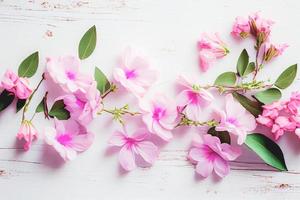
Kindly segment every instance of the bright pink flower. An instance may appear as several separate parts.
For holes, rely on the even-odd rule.
[[[229,53],[229,51],[226,44],[222,41],[217,33],[209,35],[210,34],[203,33],[201,37],[200,41],[198,41],[197,45],[199,53],[199,64],[201,69],[205,72],[209,67],[217,58],[221,58],[225,56]]]
[[[136,156],[140,156],[143,160],[152,165],[157,158],[159,152],[157,146],[151,142],[146,140],[146,139],[149,134],[146,130],[142,129],[141,129],[137,131],[131,136],[129,136],[126,131],[122,132],[120,131],[116,131],[112,136],[109,141],[110,146],[116,146],[121,148],[119,155],[119,161],[121,165],[125,170],[130,171],[136,168],[136,161],[135,163]]]
[[[235,22],[233,26],[233,29],[231,33],[232,35],[239,38],[243,38],[243,39],[247,37],[250,33],[250,26],[248,20],[242,17],[237,17],[235,20]]]
[[[143,117],[143,121],[147,126],[148,130],[152,133],[157,135],[166,141],[170,140],[173,136],[171,132],[174,128],[176,125],[177,113],[178,115],[177,110],[175,102],[173,100],[166,97],[162,95],[156,95],[155,97],[149,98],[144,97],[143,99],[140,99],[139,105],[142,111]]]
[[[216,110],[216,113],[220,119],[220,123],[216,126],[216,130],[219,131],[227,131],[237,136],[238,138],[237,143],[240,145],[244,143],[246,139],[248,132],[253,131],[256,127],[256,121],[253,115],[248,112],[241,104],[234,100],[232,95],[228,94],[227,96],[226,94],[225,110]]]
[[[134,53],[130,48],[127,48],[124,53],[120,60],[119,65],[114,71],[113,75],[115,80],[121,83],[122,86],[137,96],[142,96],[146,93],[148,88],[157,80],[157,75],[158,75],[157,71],[153,70],[150,66],[147,60],[143,57]]]
[[[300,92],[293,92],[290,99],[286,104],[287,113],[288,112],[289,112],[294,115],[298,114],[299,113],[300,105]]]
[[[181,108],[185,107],[185,112],[188,118],[195,121],[199,121],[201,114],[202,109],[204,108],[211,103],[214,99],[214,97],[206,90],[192,83],[189,80],[182,76],[180,76],[178,80],[179,85],[180,84],[186,88],[182,91],[180,93],[177,97],[177,106],[181,107]]]
[[[32,90],[29,86],[28,80],[26,78],[22,78],[18,77],[15,73],[10,70],[7,70],[1,83],[1,87],[10,92],[14,93],[18,98],[19,99],[28,99],[32,92]]]
[[[267,41],[268,38],[270,34],[272,25],[274,24],[274,21],[267,19],[265,19],[261,17],[259,12],[257,12],[250,16],[249,17],[249,22],[251,34],[255,37],[256,37],[259,44],[260,45],[266,41]]]
[[[261,124],[270,128],[272,127],[274,123],[273,119],[269,118],[271,117],[266,117],[262,115],[259,115],[257,119],[256,120],[257,122]]]
[[[72,160],[77,157],[77,152],[82,152],[88,149],[91,145],[94,139],[94,135],[86,130],[84,126],[79,125],[76,121],[72,120],[63,121],[55,120],[55,128],[51,127],[46,128],[45,133],[45,142],[53,147],[65,161]]]
[[[265,42],[264,49],[264,53],[263,57],[264,61],[268,62],[273,59],[273,58],[278,56],[282,54],[284,51],[289,45],[285,44],[275,45],[268,42],[266,44]]]
[[[85,93],[80,90],[77,91],[72,94],[68,94],[64,96],[57,98],[59,99],[63,99],[64,103],[67,106],[65,107],[70,113],[71,118],[77,121],[84,126],[88,125],[97,115],[97,111],[98,113],[102,108],[103,107],[102,102],[101,104],[102,99],[99,92],[96,87],[96,83],[94,83]]]
[[[47,57],[46,69],[48,74],[54,82],[58,84],[65,92],[74,92],[78,90],[80,90],[84,92],[89,88],[92,83],[94,79],[91,77],[83,74],[79,72],[80,63],[79,59],[77,57],[69,56],[64,56],[66,57],[48,58]]]
[[[29,150],[31,146],[33,140],[36,140],[38,136],[38,133],[36,129],[32,123],[30,121],[24,120],[21,125],[19,130],[17,134],[17,138],[18,140],[25,139],[24,150]]]
[[[202,176],[207,178],[211,174],[213,170],[219,176],[223,178],[228,174],[230,170],[228,162],[236,159],[241,153],[240,149],[232,146],[226,143],[221,143],[218,137],[215,137],[208,134],[204,134],[202,142],[194,142],[194,146],[190,149],[188,157],[194,163],[196,163],[196,172]]]
[[[272,134],[273,132],[275,136],[275,140],[278,140],[285,132],[286,131],[294,131],[296,128],[296,124],[293,122],[287,117],[283,116],[278,116],[275,121],[273,126],[272,127]]]

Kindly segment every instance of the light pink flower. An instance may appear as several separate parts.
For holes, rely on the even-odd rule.
[[[88,149],[91,145],[94,139],[94,135],[86,130],[84,126],[79,125],[76,121],[72,120],[63,121],[55,120],[55,128],[51,127],[46,128],[45,133],[45,142],[53,147],[65,161],[72,160],[76,158],[78,152],[82,152]]]
[[[102,102],[101,104],[102,99],[99,92],[96,87],[96,83],[95,83],[85,92],[80,91],[82,90],[78,90],[72,94],[68,94],[64,96],[57,98],[59,99],[63,99],[64,103],[67,106],[65,107],[70,113],[71,118],[77,121],[84,126],[88,125],[97,115],[97,111],[98,112],[102,109],[103,105]]]
[[[203,33],[200,40],[198,41],[197,45],[199,53],[199,64],[202,71],[205,72],[210,66],[217,58],[221,58],[225,56],[229,53],[229,51],[226,44],[222,41],[217,33],[208,35],[210,34]]]
[[[32,92],[32,90],[29,86],[28,80],[26,78],[22,78],[18,77],[15,73],[10,70],[7,70],[1,83],[1,87],[10,92],[14,93],[18,98],[19,99],[28,99]]]
[[[25,139],[24,150],[27,150],[26,151],[30,149],[32,142],[38,138],[38,133],[36,129],[32,123],[30,121],[24,120],[21,125],[19,130],[17,134],[17,139],[20,140]]]
[[[140,156],[143,160],[152,165],[157,158],[159,152],[157,146],[151,142],[146,140],[146,139],[149,134],[147,130],[141,129],[135,132],[132,136],[128,135],[126,131],[122,132],[120,131],[116,131],[112,136],[109,141],[109,145],[114,146],[120,147],[121,149],[119,155],[119,161],[121,165],[125,170],[130,171],[136,168],[136,156]]]
[[[264,52],[263,57],[264,61],[268,62],[273,59],[273,58],[278,56],[282,54],[284,51],[284,50],[290,45],[286,44],[275,45],[268,42],[266,44],[265,42],[264,48]]]
[[[194,142],[194,146],[190,150],[188,156],[192,163],[196,163],[196,172],[204,177],[208,177],[213,171],[219,176],[223,178],[228,174],[230,170],[228,162],[236,159],[241,153],[240,149],[232,146],[226,143],[221,143],[219,138],[212,136],[206,133],[203,137],[202,142]]]
[[[238,138],[237,143],[240,145],[244,143],[246,139],[247,134],[251,131],[253,131],[256,127],[256,122],[255,117],[246,110],[241,104],[234,100],[232,95],[228,94],[227,96],[226,94],[225,110],[216,110],[217,117],[221,118],[220,119],[220,123],[216,126],[216,130],[219,131],[227,131],[237,136]]]
[[[199,121],[201,114],[202,109],[209,105],[214,99],[214,97],[206,90],[194,84],[183,76],[180,76],[178,80],[179,84],[185,87],[185,89],[179,93],[179,94],[176,99],[177,99],[177,106],[181,107],[181,108],[185,107],[185,112],[187,117],[192,120],[197,121]]]
[[[70,56],[66,56],[64,57],[60,57],[54,58],[56,57],[47,58],[46,69],[48,74],[54,82],[58,84],[65,92],[74,92],[78,90],[80,90],[84,92],[89,88],[92,83],[94,79],[91,77],[83,74],[79,72],[80,63],[79,59],[76,57]]]
[[[233,26],[233,29],[231,33],[232,35],[239,38],[243,38],[243,39],[247,37],[250,33],[250,26],[248,20],[242,17],[237,17],[235,20],[235,22]]]
[[[157,75],[158,75],[157,71],[153,70],[150,66],[147,60],[143,57],[135,53],[129,48],[127,48],[121,58],[117,68],[114,69],[114,74],[113,72],[114,79],[118,82],[125,88],[129,91],[137,96],[143,96],[154,82],[157,80]]]
[[[274,24],[274,21],[267,19],[265,19],[261,17],[259,12],[258,12],[251,15],[249,17],[249,22],[251,33],[254,37],[256,37],[260,44],[264,43],[268,38],[270,34],[272,25]]]
[[[170,140],[173,136],[171,132],[174,128],[176,126],[176,122],[177,116],[178,115],[176,105],[174,101],[162,95],[156,95],[155,97],[149,98],[144,97],[143,99],[140,99],[139,105],[142,111],[143,118],[143,122],[147,125],[148,130],[152,133],[157,135],[161,138],[166,141]]]

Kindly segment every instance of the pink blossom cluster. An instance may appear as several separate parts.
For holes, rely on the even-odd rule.
[[[246,38],[250,35],[252,35],[256,40],[257,41],[256,48],[260,49],[261,45],[262,46],[261,53],[263,57],[263,61],[267,62],[278,56],[282,54],[283,52],[288,46],[287,44],[274,44],[270,41],[271,29],[274,23],[272,20],[261,17],[260,13],[258,12],[257,12],[252,15],[248,16],[248,19],[243,17],[237,17],[233,26],[231,34],[235,37],[240,38]]]
[[[298,92],[293,92],[289,100],[285,101],[278,101],[268,105],[264,105],[262,114],[258,116],[257,121],[259,123],[267,127],[271,128],[271,132],[274,134],[274,138],[277,140],[283,135],[287,132],[291,132],[295,133],[299,138],[300,136],[300,93]]]

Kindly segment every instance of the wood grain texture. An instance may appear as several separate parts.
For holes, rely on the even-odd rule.
[[[1,40],[0,75],[8,68],[16,70],[21,61],[31,53],[39,49],[41,60],[37,74],[42,75],[46,56],[77,54],[78,43],[83,33],[94,24],[97,26],[99,41],[93,55],[82,63],[82,71],[93,73],[95,65],[111,76],[112,69],[116,64],[116,58],[128,44],[144,51],[153,65],[161,74],[160,80],[155,84],[153,90],[162,92],[167,91],[169,96],[175,96],[174,81],[178,74],[196,75],[202,83],[212,83],[221,72],[235,69],[235,62],[241,50],[246,46],[252,57],[254,53],[251,40],[241,41],[235,40],[229,35],[234,18],[239,15],[245,15],[260,10],[266,16],[276,20],[272,37],[275,43],[288,42],[290,46],[283,56],[268,65],[257,78],[264,79],[270,78],[273,82],[284,68],[299,61],[300,33],[299,19],[300,2],[292,0],[266,0],[246,1],[212,0],[208,1],[196,0],[85,0],[81,1],[75,0],[0,0],[0,36]],[[300,199],[300,141],[292,135],[286,135],[278,142],[285,154],[289,171],[284,173],[274,171],[246,149],[239,160],[231,163],[232,173],[222,181],[213,176],[205,180],[195,175],[193,167],[186,159],[187,149],[193,136],[199,130],[182,128],[174,131],[175,139],[170,143],[163,146],[159,159],[152,168],[140,168],[128,174],[119,169],[116,153],[107,150],[107,141],[111,132],[119,127],[108,116],[100,116],[90,127],[97,135],[96,140],[91,149],[81,155],[73,162],[63,163],[57,155],[40,140],[34,144],[31,151],[24,153],[15,137],[21,118],[21,113],[15,114],[15,108],[11,107],[0,115],[0,168],[0,189],[1,199],[7,200],[34,199],[84,199],[88,200],[101,199],[270,199]],[[198,70],[195,43],[203,31],[211,32],[218,31],[228,43],[232,53],[218,63],[204,75]],[[118,98],[111,96],[107,106],[120,105],[124,100],[133,103],[132,97]],[[43,121],[41,115],[34,122],[41,133],[50,122]],[[291,91],[299,89],[299,77],[297,81],[283,93],[285,99]],[[38,104],[43,94],[41,91],[33,101],[33,107]],[[33,85],[38,82],[39,77],[35,76],[31,81]]]

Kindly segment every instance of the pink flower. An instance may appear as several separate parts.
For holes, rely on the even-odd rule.
[[[278,56],[282,54],[284,50],[289,46],[286,44],[275,45],[268,42],[264,45],[264,51],[263,60],[267,62],[268,62],[273,59],[273,58]]]
[[[14,93],[18,98],[19,99],[28,99],[32,92],[32,90],[29,86],[28,81],[26,78],[22,78],[18,77],[15,73],[10,70],[7,70],[1,83],[1,87],[10,92]]]
[[[94,139],[94,135],[86,130],[84,126],[79,125],[76,121],[72,120],[64,121],[55,120],[55,128],[51,127],[46,128],[45,133],[45,142],[53,147],[65,161],[72,160],[77,157],[77,152],[82,152],[88,149],[91,145]]]
[[[171,132],[174,128],[176,126],[177,112],[176,105],[174,101],[162,95],[156,95],[155,97],[149,98],[144,98],[140,100],[139,105],[142,111],[143,118],[143,122],[147,125],[148,130],[152,133],[157,135],[161,138],[166,141],[170,140],[173,136]]]
[[[32,141],[37,139],[38,137],[38,133],[36,129],[30,121],[24,120],[22,123],[20,128],[17,134],[17,139],[19,140],[23,139],[25,140],[24,149],[26,151],[30,149],[32,142]]]
[[[283,116],[278,116],[274,122],[274,126],[273,124],[271,132],[274,133],[275,137],[275,140],[278,140],[285,132],[286,131],[294,131],[296,128],[296,124],[293,122],[287,117]]]
[[[85,92],[87,88],[89,88],[92,83],[94,79],[91,77],[83,74],[79,72],[80,62],[78,58],[71,56],[64,56],[66,57],[48,58],[47,61],[46,66],[48,74],[52,80],[56,83],[66,92],[74,92],[78,90]]]
[[[234,100],[232,95],[228,94],[227,96],[226,94],[225,110],[216,110],[216,113],[220,119],[220,123],[216,126],[216,130],[219,131],[227,131],[237,136],[238,138],[237,143],[240,145],[244,143],[246,139],[248,132],[252,131],[256,128],[256,124],[255,117],[246,110],[241,104]]]
[[[114,79],[118,82],[120,82],[123,87],[137,96],[143,96],[154,82],[156,81],[157,77],[157,71],[151,69],[149,64],[145,58],[139,55],[137,55],[129,48],[127,48],[124,53],[120,60],[119,65],[114,71],[113,76],[114,74]]]
[[[77,121],[82,125],[85,126],[89,124],[97,115],[97,112],[101,110],[103,106],[101,102],[103,100],[102,99],[99,92],[96,87],[96,83],[94,83],[85,93],[80,90],[77,91],[72,94],[68,94],[64,96],[57,98],[59,99],[63,99],[64,103],[67,106],[65,107],[70,113],[71,118]]]
[[[191,148],[188,156],[192,163],[196,163],[196,172],[202,176],[206,178],[211,174],[213,170],[219,176],[223,178],[228,174],[230,170],[228,162],[236,159],[241,153],[240,149],[225,143],[221,143],[218,137],[215,137],[208,134],[204,134],[202,142],[194,142],[194,147]]]
[[[152,165],[157,158],[158,156],[158,149],[156,145],[151,142],[146,140],[147,136],[149,135],[147,131],[142,129],[141,129],[137,131],[131,136],[129,136],[126,131],[122,132],[120,131],[116,131],[112,136],[109,141],[110,146],[116,146],[121,148],[119,155],[119,161],[121,165],[125,170],[130,171],[136,168],[136,161],[135,163],[136,156],[140,156],[143,160]]]
[[[232,30],[231,34],[236,37],[243,38],[243,39],[247,37],[250,33],[250,26],[248,20],[242,17],[237,17],[235,20],[235,22],[233,26],[233,30]]]
[[[206,90],[196,85],[191,83],[192,82],[182,76],[180,76],[178,82],[181,85],[185,87],[186,88],[182,91],[180,93],[177,97],[177,106],[181,107],[181,108],[185,107],[185,112],[187,117],[192,120],[197,121],[199,120],[201,113],[202,109],[209,105],[214,99],[214,97]]]
[[[259,44],[260,45],[266,41],[267,41],[268,38],[270,34],[272,25],[274,24],[274,21],[267,19],[265,19],[261,17],[259,12],[257,12],[250,16],[249,17],[249,22],[251,33],[254,37],[256,37]]]
[[[225,56],[229,53],[229,51],[226,44],[222,41],[217,33],[209,35],[209,34],[204,33],[201,37],[200,41],[198,41],[197,45],[199,53],[199,64],[201,69],[205,72],[209,67],[217,58],[221,58]]]
[[[289,112],[294,115],[298,114],[299,113],[300,103],[300,92],[293,92],[290,99],[287,103],[286,106],[287,112]]]

